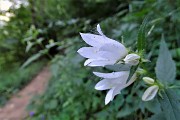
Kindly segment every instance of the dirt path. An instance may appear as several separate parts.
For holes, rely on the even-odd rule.
[[[38,94],[42,94],[45,89],[49,79],[50,79],[50,75],[51,76],[48,68],[44,68],[29,84],[16,95],[12,97],[8,103],[2,108],[0,108],[0,120],[22,120],[29,114],[26,112],[26,108],[29,103],[29,102],[33,96]]]

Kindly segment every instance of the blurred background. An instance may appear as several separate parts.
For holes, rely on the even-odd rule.
[[[109,37],[121,41],[123,35],[123,43],[133,51],[136,46],[136,39],[139,27],[146,16],[149,15],[149,23],[146,31],[147,35],[146,58],[151,59],[151,64],[145,67],[152,76],[155,75],[154,69],[157,58],[161,35],[164,34],[167,43],[177,67],[177,75],[176,79],[180,80],[180,1],[178,0],[0,0],[0,104],[1,108],[6,105],[12,96],[15,95],[31,82],[34,77],[39,74],[44,67],[48,67],[51,77],[43,95],[35,96],[29,102],[27,108],[27,112],[33,113],[26,116],[25,120],[112,120],[143,120],[148,118],[155,113],[160,112],[161,110],[157,100],[146,102],[142,102],[141,97],[145,88],[141,85],[134,84],[133,87],[136,91],[131,91],[132,88],[130,87],[123,91],[121,95],[116,96],[115,100],[105,107],[104,100],[106,93],[94,90],[94,85],[100,79],[92,75],[92,69],[83,66],[84,59],[75,52],[82,46],[87,46],[80,37],[79,32],[84,32],[97,33],[95,25],[100,24],[104,33]],[[97,69],[103,70],[101,67]]]

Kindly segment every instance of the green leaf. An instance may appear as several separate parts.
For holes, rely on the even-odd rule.
[[[130,66],[122,64],[117,64],[113,65],[106,65],[105,68],[107,68],[108,70],[117,71],[115,72],[120,71],[125,71],[130,70]]]
[[[150,112],[155,113],[156,113],[156,114],[161,112],[161,108],[159,103],[157,99],[153,99],[155,100],[145,102],[145,103],[146,110],[147,108]]]
[[[134,108],[133,110],[132,107],[130,105],[126,104],[119,112],[118,111],[116,117],[119,118],[121,118],[129,115],[134,112]]]
[[[161,105],[161,107],[164,113],[164,115],[166,119],[167,120],[179,120],[180,116],[180,103],[178,99],[178,96],[176,95],[176,91],[171,89],[166,89],[168,90],[165,90],[162,92],[163,98],[159,97],[159,101]]]
[[[42,53],[38,52],[40,53],[35,54],[29,58],[28,59],[21,67],[21,68],[25,68],[27,66],[31,63],[35,61],[36,60],[41,57]]]
[[[154,115],[150,118],[147,120],[166,120],[165,116],[163,112],[159,113]]]
[[[50,101],[49,104],[49,109],[53,109],[57,108],[58,104],[58,101],[55,99],[54,99]]]
[[[33,46],[35,44],[29,41],[27,42],[26,51],[25,49],[26,53],[29,52],[29,51]]]
[[[130,69],[130,73],[128,77],[127,82],[130,80],[138,68],[139,65],[135,66],[132,66]]]
[[[159,80],[166,85],[168,83],[173,83],[175,79],[176,75],[176,68],[175,63],[172,59],[172,57],[168,49],[167,45],[164,40],[164,37],[162,36],[160,47],[158,59],[157,61],[155,71],[156,69],[156,75]]]
[[[137,44],[137,48],[139,52],[143,50],[144,50],[146,41],[146,36],[145,32],[148,21],[147,17],[148,18],[147,16],[143,21],[142,24],[139,29],[138,33]]]

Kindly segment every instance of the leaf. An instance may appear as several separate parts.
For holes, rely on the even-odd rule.
[[[150,118],[147,120],[166,120],[165,116],[163,112],[159,113],[154,115]]]
[[[150,112],[155,113],[160,113],[161,111],[160,105],[157,99],[155,98],[154,100],[146,102],[144,102],[145,104],[146,110],[147,108]]]
[[[116,113],[116,117],[119,118],[121,118],[132,114],[136,111],[138,110],[140,103],[140,99],[138,99],[138,97],[131,95],[129,95],[125,100],[123,103],[123,106],[120,107],[118,112]]]
[[[166,89],[163,93],[162,91],[163,98],[159,97],[159,101],[161,105],[161,107],[164,113],[164,115],[166,118],[166,120],[179,120],[180,116],[180,103],[178,99],[178,96],[176,95],[176,91],[171,89]]]
[[[116,117],[119,118],[121,118],[129,115],[133,113],[134,111],[131,107],[131,106],[127,104],[118,112],[117,113]]]
[[[159,80],[166,85],[168,83],[173,83],[175,79],[176,75],[176,68],[175,63],[172,59],[172,57],[169,50],[168,49],[167,45],[164,40],[164,37],[162,36],[160,47],[159,54],[157,61],[155,71],[156,69],[156,75]]]
[[[50,110],[57,108],[58,104],[58,101],[55,99],[54,99],[50,101],[49,104],[49,109],[52,109]]]
[[[108,69],[116,72],[121,71],[125,71],[130,70],[130,66],[121,64],[117,64],[113,65],[107,65],[104,67]]]
[[[35,54],[29,58],[28,59],[21,67],[22,68],[24,68],[34,61],[41,57],[42,53],[39,53]]]
[[[26,47],[26,53],[29,52],[29,51],[33,46],[35,44],[29,41],[26,43],[28,43]]]
[[[138,68],[139,65],[136,66],[132,66],[130,69],[130,73],[128,77],[127,82],[127,84],[132,77]]]
[[[148,17],[145,17],[145,18],[142,23],[142,24],[139,29],[138,33],[137,44],[137,48],[139,52],[143,50],[144,50],[145,46],[146,41],[145,43],[146,39],[145,30],[148,22],[148,18],[147,20]]]

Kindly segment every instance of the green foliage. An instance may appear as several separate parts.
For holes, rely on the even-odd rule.
[[[30,79],[31,81],[33,77],[40,71],[44,64],[43,60],[42,62],[38,62],[33,64],[30,66],[28,67],[30,68],[26,68],[22,70],[21,70],[17,67],[14,68],[8,71],[4,71],[0,73],[0,94],[1,92],[0,101],[0,106],[4,105],[11,96],[16,93],[28,83],[29,83]]]
[[[88,26],[95,26],[96,22],[91,22],[87,17],[83,20],[78,18],[73,24],[68,24],[75,19],[64,21],[55,21],[50,24],[49,30],[56,30],[55,34],[58,39],[62,38],[64,42],[60,48],[65,48],[64,55],[57,55],[52,61],[52,72],[54,77],[51,81],[44,95],[37,99],[34,100],[41,101],[41,103],[33,101],[30,107],[32,111],[35,111],[36,115],[29,119],[40,119],[43,114],[48,119],[66,119],[64,120],[73,119],[88,119],[95,120],[93,119],[104,120],[114,119],[131,120],[137,119],[139,120],[151,118],[153,119],[159,118],[162,111],[159,103],[157,99],[149,102],[142,102],[141,99],[145,85],[140,82],[140,85],[134,84],[132,88],[128,88],[122,91],[122,95],[118,95],[110,105],[104,107],[104,103],[103,103],[106,92],[99,92],[94,90],[94,86],[97,81],[89,69],[82,66],[82,58],[77,55],[76,51],[83,44],[79,38],[73,36],[77,36],[78,32],[85,31],[90,31],[94,32],[94,28],[88,28]],[[172,29],[167,29],[176,25],[179,20],[176,16],[175,21],[171,21],[178,13],[175,12],[169,16],[168,14],[172,11],[176,10],[176,8],[170,6],[168,2],[151,0],[147,1],[133,1],[128,3],[130,7],[129,13],[122,17],[117,15],[121,15],[122,11],[109,17],[107,17],[101,23],[104,33],[117,40],[121,40],[123,35],[124,44],[132,49],[136,48],[136,36],[139,31],[139,51],[146,49],[146,54],[143,56],[151,60],[151,64],[139,66],[148,70],[150,75],[154,77],[154,67],[157,60],[159,41],[163,32],[166,36],[168,47],[177,51],[177,40],[174,36],[179,35]],[[111,66],[105,66],[109,70],[116,71],[124,69],[129,69],[122,66],[113,67]],[[138,32],[138,27],[148,13],[152,20],[148,22],[148,27],[146,19],[144,21]],[[173,56],[178,63],[179,58],[175,51]],[[81,8],[79,11],[77,6],[73,12],[77,11],[84,12]],[[147,37],[145,31],[149,29],[150,32]],[[56,107],[50,108],[49,103]],[[105,70],[101,68],[97,68],[101,71]],[[71,8],[75,8],[71,3]],[[94,16],[99,15],[94,12]],[[166,9],[162,6],[168,6]],[[176,73],[180,73],[179,69]],[[56,25],[57,22],[60,25]],[[56,32],[60,33],[62,34],[57,34]]]
[[[171,83],[174,83],[176,75],[176,68],[175,63],[172,59],[172,57],[170,51],[169,52],[166,42],[165,44],[164,36],[162,36],[160,46],[159,54],[156,65],[156,73],[158,80],[160,80],[163,85],[160,91],[160,95],[161,94],[159,98],[159,102],[160,102],[163,113],[159,113],[159,114],[153,116],[150,120],[163,119],[163,118],[167,120],[176,120],[180,117],[179,114],[180,110],[180,106],[179,97],[177,96],[175,91],[167,88],[168,87],[167,85]],[[163,87],[164,86],[166,87]]]
[[[180,117],[180,113],[179,115],[180,111],[180,102],[175,90],[168,89],[162,92],[162,98],[159,98],[160,103],[163,110],[164,115],[163,113],[164,117],[165,115],[165,120],[178,120]]]
[[[22,68],[24,68],[28,65],[41,57],[41,53],[38,53],[34,55],[29,58],[28,59],[22,66]]]
[[[137,48],[139,52],[143,52],[141,51],[145,50],[146,42],[146,30],[145,32],[148,21],[148,17],[147,17],[143,20],[142,24],[139,29],[137,41]]]
[[[162,38],[160,46],[159,54],[158,59],[156,65],[156,73],[157,77],[160,81],[166,85],[168,83],[173,83],[175,79],[176,75],[176,67],[174,61],[172,59],[171,53],[169,51],[167,45],[164,40],[164,36],[162,36]]]
[[[91,72],[89,68],[85,69],[86,68],[82,66],[82,62],[85,60],[76,53],[76,52],[80,45],[74,46],[68,47],[65,51],[65,55],[58,55],[54,58],[52,62],[51,67],[53,78],[50,82],[45,94],[37,98],[34,98],[29,106],[29,110],[36,112],[35,116],[28,118],[33,120],[40,119],[42,115],[47,119],[64,119],[68,120],[75,119],[79,120],[80,119],[90,119],[94,120],[96,119],[100,120],[119,119],[125,120],[132,119],[136,116],[138,118],[142,117],[142,111],[147,117],[150,112],[155,113],[160,111],[160,107],[157,101],[150,102],[146,103],[143,103],[140,98],[143,92],[143,91],[139,89],[143,87],[134,83],[132,92],[131,88],[122,91],[122,95],[118,95],[114,101],[108,106],[105,106],[104,103],[105,92],[100,92],[95,90],[94,87],[95,83],[98,81],[96,77],[92,76]],[[72,38],[67,41],[73,41],[71,40],[77,38]],[[76,40],[80,40],[79,38]]]
[[[11,10],[15,15],[4,27],[0,28],[0,59],[0,70],[7,72],[0,74],[4,81],[0,83],[1,88],[3,88],[3,95],[2,99],[5,101],[15,92],[25,85],[27,77],[27,83],[31,78],[31,71],[25,69],[31,69],[35,74],[37,65],[24,69],[20,71],[12,70],[11,75],[7,71],[15,66],[19,66],[24,63],[23,68],[35,61],[40,61],[44,58],[51,58],[51,69],[53,77],[49,84],[47,89],[42,96],[35,97],[29,107],[29,109],[35,112],[34,116],[28,118],[34,120],[42,119],[53,120],[107,120],[113,120],[117,119],[124,120],[141,120],[150,118],[150,120],[164,120],[164,117],[159,103],[157,99],[147,102],[142,102],[141,98],[145,88],[148,87],[141,82],[141,76],[139,76],[138,83],[133,85],[125,90],[123,90],[121,95],[116,96],[115,100],[107,106],[104,105],[105,92],[101,92],[94,90],[94,85],[100,80],[93,76],[90,69],[83,66],[84,60],[75,52],[84,44],[79,37],[79,32],[92,32],[96,34],[95,27],[101,20],[101,25],[106,35],[120,41],[132,50],[136,49],[136,40],[138,47],[138,52],[146,51],[143,57],[151,61],[149,65],[144,64],[139,66],[147,70],[147,75],[154,76],[154,68],[159,54],[156,70],[158,78],[162,83],[166,81],[170,83],[176,79],[175,83],[179,86],[180,74],[180,56],[179,51],[180,43],[179,41],[180,37],[178,24],[180,24],[179,4],[176,2],[160,0],[133,1],[113,0],[79,0],[79,2],[72,0],[29,0],[29,6],[22,6],[18,9]],[[127,66],[106,66],[106,69],[98,68],[98,70],[103,71],[112,70],[110,71],[128,70]],[[162,41],[159,53],[158,48],[162,32],[165,36],[167,45]],[[175,67],[170,54],[172,54],[173,59],[176,63],[177,75],[175,79]],[[168,104],[169,103],[166,95],[163,95]],[[148,27],[146,15],[148,14]],[[163,71],[163,75],[157,71]],[[179,90],[175,90],[179,96]],[[168,52],[167,46],[171,50]],[[168,70],[168,74],[164,73]],[[172,101],[174,106],[175,101]],[[168,114],[173,112],[171,110]],[[174,98],[171,94],[170,97]],[[163,108],[163,112],[166,112]]]
[[[161,112],[161,113],[153,115],[152,117],[147,120],[166,120],[166,117],[163,115],[166,113]]]

